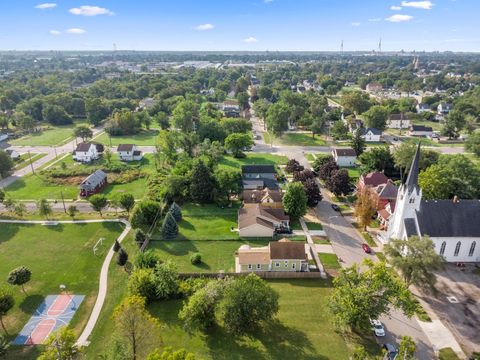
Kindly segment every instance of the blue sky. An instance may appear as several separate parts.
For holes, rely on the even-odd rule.
[[[180,0],[173,1],[159,0],[91,0],[86,1],[62,0],[33,1],[29,0],[0,0],[0,50],[110,50],[115,42],[119,50],[310,50],[339,50],[342,38],[345,50],[370,50],[376,48],[381,36],[384,50],[480,51],[479,0],[433,0],[429,1],[373,0]]]

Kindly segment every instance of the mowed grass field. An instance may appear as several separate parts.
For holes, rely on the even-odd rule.
[[[159,130],[155,129],[148,130],[143,130],[139,133],[134,135],[126,136],[109,136],[106,132],[95,138],[95,141],[101,143],[105,145],[110,145],[110,138],[112,146],[116,146],[120,144],[134,144],[138,146],[151,146],[155,145],[155,140],[159,133]]]
[[[264,139],[267,144],[276,143],[289,146],[326,146],[326,141],[320,136],[322,135],[317,135],[313,138],[311,133],[285,133],[280,137],[276,137],[272,134],[268,133],[264,133]]]
[[[11,141],[11,145],[20,146],[52,146],[59,145],[64,142],[68,140],[73,139],[73,132],[74,128],[78,125],[85,125],[89,123],[79,121],[69,125],[56,126],[50,125],[44,127],[42,131],[36,132]]]
[[[288,162],[288,158],[285,156],[276,155],[264,153],[259,153],[247,152],[245,158],[238,159],[231,156],[225,156],[221,159],[219,163],[219,167],[222,168],[241,171],[241,165],[283,165]]]
[[[37,173],[20,178],[5,189],[6,193],[13,198],[19,200],[57,199],[61,199],[62,191],[64,198],[68,200],[77,199],[79,192],[78,185],[70,185],[68,184],[60,186],[49,182],[46,177],[42,175],[37,170]],[[119,193],[130,193],[138,199],[143,197],[146,190],[147,177],[143,177],[126,184],[110,184],[101,192],[111,198]],[[55,164],[52,168],[59,168],[63,162],[67,167],[75,167],[92,168],[92,173],[94,168],[104,163],[104,158],[91,164],[83,164],[75,162],[70,155],[64,159]],[[141,162],[143,171],[150,173],[154,171],[155,166],[152,154],[145,154],[144,158]],[[112,159],[112,163],[120,162],[117,155],[113,154]],[[135,165],[135,161],[127,164]]]
[[[5,323],[10,335],[9,339],[13,339],[22,328],[43,300],[46,295],[54,295],[59,293],[59,284],[65,284],[72,293],[86,296],[71,323],[76,334],[80,333],[86,323],[92,309],[98,290],[98,279],[100,271],[107,249],[123,230],[123,225],[114,223],[72,224],[60,224],[51,226],[1,223],[0,236],[0,279],[5,282],[8,274],[11,270],[19,266],[27,266],[32,272],[31,281],[25,285],[27,296],[22,292],[20,287],[13,287],[15,298],[15,306],[4,319]],[[22,347],[13,347],[9,354],[9,359],[36,359],[39,347]],[[101,237],[105,238],[103,250],[94,257],[92,247]]]

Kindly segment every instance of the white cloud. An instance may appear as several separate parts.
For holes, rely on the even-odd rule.
[[[409,7],[428,10],[432,8],[434,4],[430,1],[402,1],[401,4],[404,7]]]
[[[247,37],[249,38],[245,38],[243,41],[243,42],[248,43],[256,43],[259,41],[254,37]]]
[[[359,22],[353,22],[352,21],[351,26],[356,27],[358,27],[362,24]]]
[[[78,28],[71,28],[65,31],[68,32],[66,33],[78,35],[80,34],[84,34],[86,31],[84,29]]]
[[[35,8],[43,10],[46,9],[51,9],[56,7],[58,5],[55,3],[42,3],[37,5],[36,4]]]
[[[49,33],[54,36],[57,36],[61,34],[61,32],[57,30],[50,30]]]
[[[209,23],[205,23],[207,24],[202,24],[197,26],[195,29],[201,31],[210,30],[214,28],[214,25]]]
[[[383,19],[379,18],[372,18],[367,20],[370,22],[379,22]]]
[[[400,14],[396,14],[386,18],[386,21],[397,23],[400,22],[404,22],[409,21],[413,19],[413,16]]]
[[[400,6],[394,6],[396,5],[392,6],[391,5],[390,9],[393,10],[397,11],[402,9],[402,7]]]
[[[74,15],[87,16],[108,15],[114,15],[114,13],[108,9],[96,6],[84,5],[79,7],[70,9],[69,12]]]

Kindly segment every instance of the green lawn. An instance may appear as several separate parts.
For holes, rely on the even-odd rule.
[[[32,163],[42,158],[48,154],[44,153],[30,153],[30,157],[28,153],[26,153],[21,155],[20,161],[16,162],[15,170],[19,170],[24,168],[28,166]]]
[[[273,138],[273,143],[279,143],[283,145],[294,146],[326,146],[326,142],[320,135],[316,135],[314,139],[310,133],[285,133],[280,137],[275,137],[269,133],[264,133],[265,141],[266,143],[270,144]]]
[[[11,144],[17,146],[52,146],[59,145],[64,142],[73,138],[73,129],[78,125],[83,124],[87,124],[84,122],[79,122],[72,124],[68,125],[56,126],[49,125],[42,128],[44,130],[37,132],[33,133],[11,141]]]
[[[318,253],[321,262],[326,269],[330,269],[335,270],[342,268],[338,261],[338,259],[336,254],[324,253]]]
[[[155,145],[155,140],[159,133],[159,130],[155,129],[148,130],[144,130],[137,134],[128,136],[111,136],[111,143],[114,147],[120,144],[134,144],[140,146],[146,146],[150,145],[151,146]],[[106,132],[95,138],[95,142],[99,142],[105,145],[110,145],[110,141],[109,136]]]
[[[459,358],[456,354],[452,349],[453,348],[444,348],[439,350],[439,359],[442,360],[458,360]]]
[[[7,194],[18,200],[36,200],[44,198],[47,199],[61,199],[61,191],[63,193],[64,198],[70,200],[77,199],[79,191],[77,185],[72,185],[66,184],[62,186],[50,183],[45,176],[41,175],[38,171],[36,173],[20,178],[5,189]],[[115,194],[123,192],[132,194],[137,198],[142,198],[145,193],[147,178],[143,177],[126,184],[110,184],[103,190],[103,194],[107,195],[111,199]],[[106,161],[102,159],[91,164],[83,164],[75,162],[70,155],[53,165],[50,169],[60,168],[62,162],[68,167],[92,168],[92,173],[94,167],[101,165]],[[154,168],[153,154],[146,154],[144,158],[141,162],[143,171],[152,172]],[[112,163],[120,162],[115,154],[112,158]],[[126,163],[133,165],[138,162]]]
[[[323,227],[321,223],[313,222],[306,222],[307,228],[310,230],[323,230]]]
[[[423,120],[414,120],[412,121],[414,125],[421,125],[425,126],[430,127],[435,131],[440,131],[442,128],[442,124],[439,122]]]
[[[361,176],[360,171],[358,167],[345,167],[343,168],[348,170],[349,177],[352,179],[357,179]]]
[[[231,156],[225,156],[220,160],[219,165],[220,168],[237,170],[241,170],[241,166],[244,165],[280,165],[286,164],[288,162],[288,158],[285,156],[276,155],[264,153],[256,153],[248,152],[245,158],[238,159]]]
[[[305,156],[309,162],[314,162],[315,160],[315,158],[313,154],[308,153],[306,154],[305,155]]]
[[[319,236],[312,236],[312,239],[315,244],[318,244],[327,245],[331,244],[328,238]]]
[[[122,225],[115,223],[96,223],[94,224],[61,224],[53,226],[14,224],[1,224],[0,241],[0,252],[3,256],[0,262],[0,278],[5,280],[10,270],[22,265],[26,266],[32,270],[32,279],[26,286],[27,295],[23,294],[18,287],[13,288],[16,303],[14,309],[4,318],[11,340],[21,330],[46,295],[59,294],[59,284],[66,284],[68,289],[74,293],[86,296],[71,324],[78,335],[85,324],[93,306],[97,294],[99,273],[107,248],[118,236],[122,230]],[[38,349],[34,347],[14,347],[9,355],[11,359],[24,358],[36,358]],[[101,236],[105,238],[103,252],[94,257],[92,250],[93,246]],[[7,253],[15,256],[5,256]]]

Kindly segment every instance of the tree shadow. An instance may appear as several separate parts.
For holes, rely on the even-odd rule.
[[[195,230],[195,226],[190,222],[184,219],[182,219],[178,224],[180,229],[191,230]]]
[[[194,266],[199,269],[208,270],[212,268],[209,265],[202,261],[198,264],[191,264]]]
[[[27,295],[19,305],[19,308],[25,313],[29,314],[33,314],[33,313],[43,301],[44,300],[44,296],[39,294],[34,294],[30,295]]]
[[[197,248],[191,241],[185,240],[178,240],[168,241],[156,240],[150,242],[151,247],[161,250],[171,255],[176,256],[181,256],[186,255],[192,252],[198,252]]]

